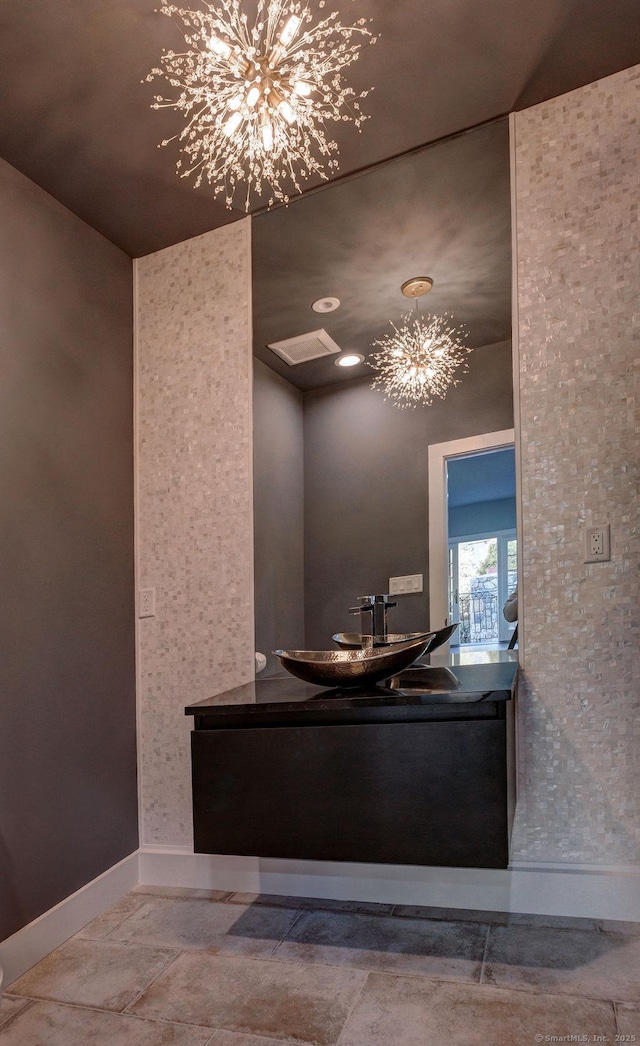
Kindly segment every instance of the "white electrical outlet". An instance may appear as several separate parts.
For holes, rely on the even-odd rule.
[[[610,524],[599,526],[586,528],[585,535],[585,563],[604,561],[610,560]]]
[[[142,618],[155,617],[155,588],[139,589],[138,610],[138,617]]]
[[[423,574],[416,574],[389,578],[389,595],[410,594],[421,593],[423,590]]]

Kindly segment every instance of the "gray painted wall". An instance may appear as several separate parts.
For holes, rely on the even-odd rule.
[[[469,357],[469,371],[443,401],[439,400],[429,408],[401,410],[369,388],[369,378],[306,393],[304,404],[305,450],[305,639],[307,647],[328,649],[332,633],[338,630],[358,631],[358,618],[347,614],[359,595],[387,591],[389,576],[423,573],[424,593],[399,597],[397,609],[391,611],[390,624],[394,631],[417,631],[428,626],[428,445],[512,427],[513,421],[511,342],[503,342],[474,351]]]
[[[2,367],[0,386],[0,632],[5,650],[0,659],[0,937],[5,938],[137,848],[134,638],[132,391],[132,275],[130,259],[11,167],[0,161],[0,316]]]
[[[263,675],[281,671],[281,666],[271,652],[278,647],[297,649],[304,648],[304,560],[303,537],[304,532],[303,407],[302,393],[254,357],[253,412],[254,440],[254,546],[256,649],[267,655],[267,665]]]

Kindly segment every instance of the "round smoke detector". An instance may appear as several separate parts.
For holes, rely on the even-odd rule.
[[[335,297],[324,297],[313,302],[311,308],[318,313],[329,313],[334,311],[339,308],[340,304],[341,304],[339,299]]]

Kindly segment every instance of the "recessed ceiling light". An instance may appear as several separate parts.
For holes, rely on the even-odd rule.
[[[352,353],[350,354],[343,354],[334,361],[336,366],[345,367],[352,367],[364,361],[364,355],[357,353]]]
[[[338,309],[341,303],[339,299],[335,297],[325,297],[314,301],[311,307],[316,313],[329,313]]]

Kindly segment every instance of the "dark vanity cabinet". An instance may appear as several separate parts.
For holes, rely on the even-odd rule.
[[[185,710],[196,718],[192,739],[192,759],[195,848],[197,852],[314,860],[498,868],[506,868],[514,801],[513,746],[514,662],[453,668],[455,687],[449,692],[392,691],[377,687],[366,692],[326,691],[289,677],[260,680]]]

